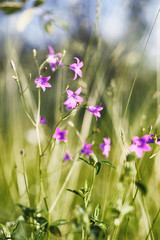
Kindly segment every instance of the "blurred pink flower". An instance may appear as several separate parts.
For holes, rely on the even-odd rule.
[[[57,66],[64,66],[62,62],[62,57],[63,57],[62,53],[55,53],[52,47],[50,46],[48,46],[49,50],[50,53],[47,55],[48,61],[51,67],[51,70],[54,71],[55,71]]]
[[[133,143],[130,147],[130,151],[135,152],[138,158],[141,158],[143,155],[143,151],[150,151],[151,149],[151,148],[147,143],[149,140],[149,135],[146,135],[140,138],[136,136],[133,137]]]
[[[101,153],[107,157],[105,158],[108,158],[110,149],[111,149],[110,142],[111,142],[110,138],[106,139],[108,138],[103,138],[104,142],[105,143],[101,143],[99,146],[102,151],[103,149],[103,153]]]

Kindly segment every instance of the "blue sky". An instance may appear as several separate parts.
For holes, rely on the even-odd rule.
[[[54,0],[55,5],[52,0],[46,0],[46,4],[39,9],[35,10],[23,11],[23,13],[6,16],[1,18],[0,31],[0,38],[5,34],[13,37],[14,35],[19,37],[22,41],[27,42],[34,48],[43,48],[48,44],[52,45],[57,44],[63,45],[65,41],[69,39],[70,35],[70,30],[74,31],[77,27],[74,21],[74,16],[72,10],[76,11],[76,14],[83,15],[83,11],[87,9],[86,13],[87,17],[80,20],[79,24],[84,24],[88,25],[88,29],[92,29],[95,21],[96,15],[96,0],[60,0],[62,1]],[[105,41],[114,44],[119,44],[124,38],[129,28],[128,11],[131,0],[99,0],[100,4],[100,9],[99,32],[100,37]],[[44,32],[41,26],[41,19],[42,17],[41,12],[45,10],[51,10],[53,18],[59,21],[60,20],[62,24],[64,23],[68,25],[69,29],[68,31],[59,26],[56,23],[53,28],[53,34],[50,35]],[[146,3],[142,0],[140,1],[143,5],[143,17],[148,24],[149,28],[151,28],[151,26],[157,13],[159,7],[158,0],[151,0]],[[158,24],[160,27],[160,21],[158,21],[151,37],[150,42],[148,48],[148,52],[151,58],[155,58],[158,50],[154,47],[157,43],[157,34]],[[149,32],[147,28],[146,32],[144,29],[142,41],[138,44],[142,44],[142,46],[138,46],[139,48],[143,47]],[[28,15],[31,17],[30,20],[24,29],[22,27],[26,21]],[[27,7],[31,5],[33,1],[29,0],[27,6]],[[80,2],[84,6],[81,8]],[[85,5],[89,7],[85,9]]]

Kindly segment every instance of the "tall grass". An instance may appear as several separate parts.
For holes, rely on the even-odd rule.
[[[7,39],[5,46],[4,70],[1,75],[0,92],[1,105],[0,154],[0,180],[1,185],[0,198],[0,216],[2,233],[7,222],[13,222],[24,213],[23,206],[29,209],[35,209],[52,226],[55,221],[61,219],[67,220],[66,224],[58,227],[61,231],[61,239],[159,239],[159,185],[160,181],[159,174],[159,145],[153,146],[152,151],[144,154],[143,158],[127,162],[127,157],[133,136],[141,136],[151,133],[159,133],[156,90],[156,75],[143,67],[145,52],[151,34],[157,20],[157,15],[150,31],[147,41],[136,65],[132,66],[124,61],[127,57],[125,53],[119,53],[119,49],[109,49],[97,36],[97,30],[99,15],[98,9],[95,31],[91,37],[88,45],[77,41],[66,44],[66,55],[64,59],[66,65],[70,64],[77,49],[77,54],[84,59],[83,78],[76,82],[72,82],[72,74],[68,68],[59,68],[53,76],[52,89],[41,93],[41,106],[38,111],[38,94],[33,81],[39,74],[31,51],[30,58],[32,62],[31,84],[23,94],[27,110],[36,123],[36,129],[24,113],[16,81],[11,77],[14,73],[9,64],[10,59],[14,59],[21,86],[25,89],[30,79],[30,71],[26,74],[27,67],[23,64],[23,55],[20,48],[18,50],[12,47],[12,39]],[[93,115],[84,108],[69,115],[61,121],[60,119],[68,113],[62,106],[62,102],[67,85],[76,89],[81,85],[87,106],[96,106],[101,102],[103,107],[102,116],[97,122]],[[99,162],[106,159],[98,149],[103,137],[111,137],[111,148],[108,160],[116,169],[106,165],[101,166],[100,172],[95,177],[95,169],[79,159],[79,153],[82,148],[82,140],[93,144],[93,149]],[[69,132],[67,145],[63,143],[56,143],[47,145],[58,121]],[[18,231],[13,239],[37,239],[29,225],[17,227]],[[90,193],[90,199],[84,198],[84,203],[81,197],[74,193],[83,187]],[[60,235],[56,227],[53,234],[48,231],[43,239],[56,239]],[[67,148],[73,156],[73,161],[64,162],[63,158]],[[42,126],[38,124],[39,114],[45,115],[48,125]],[[41,53],[43,58],[38,51],[36,59],[40,64],[46,57],[47,51]],[[97,215],[96,224],[92,222],[93,215]],[[140,80],[148,75],[148,81]],[[88,235],[91,227],[93,228],[89,237]],[[19,153],[24,149],[24,155]],[[36,219],[29,222],[33,224]]]

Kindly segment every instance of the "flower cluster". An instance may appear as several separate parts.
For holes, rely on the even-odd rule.
[[[82,91],[82,90],[81,86],[74,92],[69,89],[66,90],[67,96],[67,100],[64,101],[63,104],[66,105],[66,109],[69,110],[74,109],[78,106],[83,102],[83,98],[80,95]],[[48,46],[49,52],[47,56],[47,61],[50,65],[52,72],[56,71],[59,66],[64,67],[64,65],[62,62],[63,58],[63,54],[58,52],[59,53],[55,53],[54,49],[50,46]],[[73,73],[75,74],[73,80],[76,80],[78,76],[82,79],[82,72],[81,68],[83,67],[83,61],[80,61],[79,58],[75,57],[74,58],[77,62],[69,65],[69,69],[70,69],[75,72]],[[40,77],[35,79],[36,87],[39,88],[41,87],[43,91],[45,91],[47,87],[51,87],[51,84],[47,82],[49,81],[51,77],[50,76],[46,77],[40,75]],[[67,142],[66,133],[67,135],[67,130],[61,130],[59,126],[56,129],[54,135],[53,133],[53,138],[57,140],[59,142]],[[103,138],[104,142],[99,145],[99,148],[103,151],[102,154],[107,158],[108,158],[110,149],[111,149],[110,142],[110,138]],[[90,106],[86,107],[87,110],[93,114],[96,118],[97,121],[101,116],[100,111],[103,110],[103,106],[102,108],[100,103],[98,106]],[[93,153],[91,149],[92,145],[85,142],[83,142],[83,147],[80,152],[80,153],[85,154],[89,159],[89,155]],[[64,157],[64,161],[71,160],[71,155],[67,152],[65,156]],[[40,124],[46,124],[46,119],[42,117],[40,117]]]
[[[55,133],[53,134],[53,138],[57,140],[59,142],[66,142],[67,140],[66,136],[65,135],[67,134],[67,130],[61,131],[60,127],[57,127]],[[110,144],[111,142],[110,138],[106,139],[108,138],[103,138],[104,142],[105,143],[101,143],[99,146],[100,149],[103,150],[103,153],[101,154],[105,155],[106,158],[108,158],[109,154],[109,152],[111,148]],[[84,141],[83,143],[83,147],[80,151],[81,153],[86,155],[87,157],[88,158],[90,157],[88,156],[94,152],[91,150],[92,146],[92,144],[88,144]],[[71,154],[67,152],[64,158],[64,161],[70,160],[72,159]]]

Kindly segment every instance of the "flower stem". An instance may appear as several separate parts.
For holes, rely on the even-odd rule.
[[[49,210],[45,194],[43,184],[42,168],[42,152],[40,140],[39,129],[40,112],[41,102],[41,90],[39,87],[38,92],[38,107],[37,116],[36,127],[37,139],[38,143],[39,155],[39,171],[40,183],[40,187],[39,200],[40,202],[41,196],[42,194],[43,198],[47,212],[48,216],[48,220],[49,218]]]
[[[29,205],[31,208],[31,204],[29,194],[28,183],[26,175],[26,173],[25,160],[23,154],[22,156],[23,170],[24,181],[26,189],[27,196],[28,196]]]
[[[53,139],[53,135],[56,129],[62,121],[63,121],[68,118],[71,113],[70,111],[69,113],[68,113],[58,121],[58,122],[55,126],[52,132],[51,137],[47,145],[44,149],[41,154],[42,157],[50,145]]]
[[[33,125],[36,126],[36,124],[32,118],[31,117],[26,108],[23,97],[23,94],[20,83],[18,76],[17,74],[16,77],[16,83],[17,81],[18,88],[20,95],[21,100],[24,111],[27,116]]]

